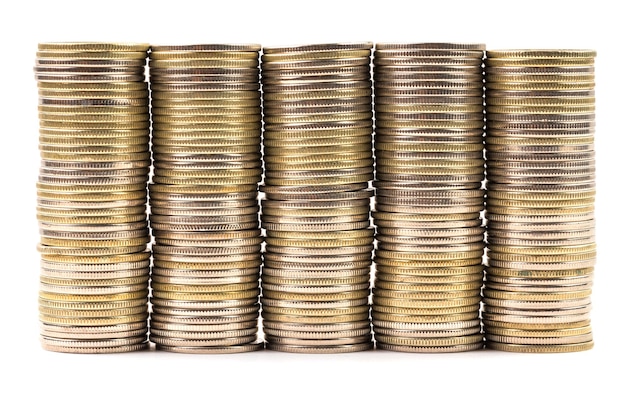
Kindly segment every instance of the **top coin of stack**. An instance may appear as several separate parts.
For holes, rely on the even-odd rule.
[[[259,284],[262,239],[259,222],[258,184],[261,179],[261,119],[259,69],[259,45],[220,45],[153,46],[150,55],[150,77],[152,90],[154,174],[150,187],[151,209],[150,222],[155,236],[151,327],[150,338],[158,349],[186,353],[230,353],[251,351],[264,347],[258,342]]]
[[[503,50],[487,51],[486,70],[487,136],[487,233],[489,266],[487,270],[483,315],[488,346],[496,349],[526,352],[564,352],[590,349],[593,345],[589,316],[592,279],[596,253],[594,230],[595,170],[594,137],[595,118],[594,67],[595,50]]]
[[[147,348],[148,289],[150,254],[146,249],[149,237],[146,215],[147,183],[150,165],[149,138],[148,87],[144,75],[148,45],[131,43],[39,43],[35,69],[39,98],[41,168],[37,189],[37,214],[40,230],[41,273],[39,306],[43,347],[48,350],[81,353],[103,353],[132,351]]]
[[[376,154],[376,211],[372,213],[376,227],[377,247],[375,251],[376,273],[372,313],[377,348],[408,352],[457,352],[482,348],[483,342],[479,318],[481,288],[483,284],[482,258],[484,249],[481,215],[484,204],[484,192],[481,187],[484,176],[483,141],[484,129],[482,64],[485,46],[481,44],[421,43],[417,44],[377,44],[374,56],[376,131],[374,143]]]
[[[372,348],[368,302],[373,231],[370,227],[369,211],[371,192],[367,182],[373,179],[372,136],[371,43],[344,44],[324,44],[264,49],[262,59],[262,73],[264,100],[264,126],[265,194],[267,199],[262,200],[262,225],[267,233],[262,280],[263,325],[269,349],[291,352],[337,353],[364,350]]]

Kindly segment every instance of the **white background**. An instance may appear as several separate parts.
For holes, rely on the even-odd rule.
[[[1,14],[0,119],[1,272],[0,301],[0,415],[52,415],[132,415],[342,415],[456,414],[547,415],[624,415],[625,290],[624,187],[626,107],[623,12],[618,12],[614,2],[544,1],[365,1],[221,1],[48,1],[36,2],[4,1]],[[130,41],[166,44],[254,42],[267,46],[342,41],[405,42],[485,42],[488,48],[588,48],[597,50],[597,240],[599,248],[594,285],[592,323],[596,345],[589,353],[534,355],[486,351],[462,354],[414,355],[380,351],[326,356],[283,354],[269,351],[229,356],[197,356],[151,352],[111,355],[70,355],[46,352],[39,346],[37,308],[38,264],[35,184],[39,166],[37,96],[33,70],[38,41]]]

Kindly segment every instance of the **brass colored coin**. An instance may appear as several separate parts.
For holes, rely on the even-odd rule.
[[[79,257],[73,256],[51,255],[43,255],[41,260],[52,262],[56,262],[68,264],[91,264],[95,262],[102,264],[131,263],[150,259],[150,252],[142,252],[133,254],[102,257],[98,257],[95,259],[92,257]]]
[[[255,325],[250,328],[236,330],[218,331],[207,332],[197,331],[185,331],[167,330],[152,328],[149,335],[159,337],[176,339],[195,340],[209,340],[224,339],[256,335],[258,329],[256,325]]]
[[[149,312],[147,304],[142,306],[107,310],[98,310],[94,309],[88,310],[73,310],[60,308],[60,309],[41,306],[39,308],[39,313],[43,315],[52,316],[59,318],[65,317],[68,318],[79,318],[83,319],[107,317],[113,317],[133,315],[140,314]]]
[[[504,351],[522,353],[556,353],[577,352],[589,350],[593,348],[595,342],[591,341],[571,344],[553,345],[534,345],[512,344],[501,343],[489,341],[486,345],[488,349],[500,350]]]
[[[438,271],[434,270],[432,275],[428,275],[430,270],[421,271],[422,275],[394,274],[384,273],[377,269],[376,274],[376,286],[383,287],[378,285],[379,282],[385,282],[389,285],[421,285],[425,286],[452,285],[460,285],[472,283],[482,283],[483,279],[483,273],[481,272],[475,274],[457,275],[451,275],[441,276],[437,275]]]
[[[367,298],[370,292],[368,288],[364,290],[356,290],[334,293],[322,293],[318,294],[300,293],[294,293],[282,291],[263,290],[263,296],[269,299],[286,300],[291,300],[312,301],[319,302],[323,301],[348,300],[363,298]]]
[[[38,244],[37,249],[40,253],[45,254],[76,256],[105,256],[127,254],[146,251],[146,244],[135,246],[126,246],[110,247],[93,248],[71,247],[63,247],[49,246]]]
[[[413,299],[406,299],[390,298],[374,295],[374,304],[377,305],[392,307],[413,308],[443,308],[468,306],[478,304],[481,300],[481,296],[468,296],[461,298],[453,298],[455,293],[451,293],[445,298],[423,300]]]
[[[69,51],[84,52],[120,52],[124,51],[133,52],[147,52],[151,45],[147,43],[116,43],[84,42],[54,42],[50,43],[38,43],[38,51],[59,51],[59,53],[68,53]]]
[[[594,64],[594,59],[592,56],[580,57],[548,57],[544,56],[538,57],[529,56],[519,57],[490,57],[488,53],[484,66],[489,67],[504,66],[517,67],[521,66],[544,67],[554,67],[583,66],[590,66]]]
[[[423,346],[427,347],[434,346],[452,346],[473,344],[482,343],[483,339],[483,335],[481,334],[466,336],[462,336],[438,338],[418,338],[389,336],[378,334],[376,337],[377,342],[394,345],[409,346]]]
[[[340,338],[312,339],[313,338],[305,339],[293,338],[273,336],[266,333],[266,339],[269,345],[295,346],[302,347],[324,347],[343,346],[370,342],[372,338],[371,333],[363,336]]]
[[[566,278],[577,277],[592,274],[594,270],[594,267],[579,268],[575,268],[567,270],[520,270],[504,268],[488,267],[486,269],[487,275],[494,275],[508,277],[531,278]]]
[[[425,293],[436,292],[443,293],[465,291],[479,289],[482,287],[482,280],[471,281],[466,283],[452,284],[415,284],[400,282],[390,282],[378,279],[375,282],[376,289],[382,289],[396,291],[427,292]]]
[[[370,265],[366,265],[366,267],[350,269],[328,270],[296,270],[277,268],[272,268],[268,266],[264,266],[263,271],[263,280],[269,282],[273,280],[306,280],[308,279],[322,282],[325,280],[341,279],[346,280],[354,279],[354,277],[361,279],[366,276],[370,276]]]
[[[483,249],[478,249],[480,250],[452,252],[408,252],[377,249],[376,254],[377,258],[381,258],[399,260],[422,261],[432,262],[445,261],[451,261],[464,260],[478,258],[482,258],[483,254]]]
[[[575,329],[588,326],[592,323],[588,318],[586,318],[579,321],[555,322],[550,323],[538,321],[519,322],[510,322],[499,320],[490,320],[488,319],[484,320],[485,327],[491,329],[498,329],[495,331],[502,331],[508,329],[512,330],[533,331],[558,331],[568,329]]]
[[[548,264],[552,263],[557,264],[563,264],[590,261],[594,261],[596,257],[596,251],[589,251],[591,252],[569,254],[551,255],[525,255],[491,252],[487,253],[490,261],[497,261],[521,263],[526,263],[534,265],[543,263]]]
[[[175,53],[180,52],[224,52],[228,51],[241,52],[257,52],[261,50],[261,45],[255,44],[192,44],[188,45],[150,45],[151,52],[160,52],[158,53],[173,52]]]
[[[307,331],[304,329],[298,331],[284,330],[269,328],[264,328],[264,334],[283,340],[286,338],[291,339],[309,339],[313,340],[334,339],[354,338],[356,337],[371,336],[371,329],[367,328],[348,330],[316,332]]]
[[[573,278],[556,278],[552,279],[548,278],[539,279],[531,278],[513,278],[488,275],[486,285],[490,288],[498,290],[509,290],[516,291],[523,290],[537,292],[546,291],[542,289],[548,287],[552,291],[565,291],[571,287],[577,289],[591,288],[593,281],[593,275],[589,275]]]
[[[504,300],[540,301],[578,300],[587,297],[591,296],[591,289],[585,289],[577,291],[549,292],[543,292],[539,293],[533,292],[509,291],[503,291],[486,288],[483,291],[484,297],[489,298]]]
[[[264,313],[263,317],[267,314],[272,314],[288,316],[309,317],[334,317],[344,315],[367,314],[369,313],[369,305],[363,305],[351,307],[339,308],[308,308],[305,306],[299,308],[287,307],[276,307],[264,304],[263,309]]]
[[[216,285],[203,285],[199,284],[195,285],[189,285],[169,284],[158,282],[154,282],[150,285],[153,291],[191,293],[218,293],[223,292],[244,291],[256,288],[258,288],[258,281],[254,281],[249,283],[228,284]]]
[[[151,68],[163,69],[174,68],[183,68],[187,69],[196,68],[254,68],[254,62],[257,60],[247,59],[235,59],[227,57],[212,59],[208,57],[200,57],[196,59],[189,59],[185,58],[179,59],[164,59],[162,58],[150,60],[149,64]],[[245,54],[247,52],[241,52]]]
[[[417,325],[442,325],[452,323],[456,326],[456,322],[471,321],[475,321],[479,316],[478,311],[474,311],[469,313],[442,315],[405,315],[399,314],[383,313],[376,311],[372,311],[372,320],[378,323],[382,322],[399,323],[406,325],[412,324]]]
[[[481,287],[467,290],[461,290],[442,292],[415,290],[400,290],[386,289],[379,287],[377,287],[372,290],[375,299],[385,299],[408,300],[414,301],[431,300],[444,300],[452,298],[463,298],[479,296]]]
[[[48,285],[77,287],[88,286],[117,286],[136,285],[142,283],[147,283],[149,279],[149,275],[147,274],[134,277],[128,277],[113,279],[72,279],[48,277],[48,276],[42,274],[40,277],[40,282]]]
[[[480,263],[482,259],[476,258],[436,261],[422,260],[387,259],[385,258],[376,257],[374,262],[378,265],[406,268],[449,268],[469,266],[473,266]],[[537,264],[541,266],[546,264]]]
[[[489,335],[493,335],[522,338],[520,337],[535,338],[555,338],[573,336],[577,336],[591,333],[591,325],[587,325],[576,328],[572,328],[537,330],[510,329],[508,328],[490,327],[488,333]]]
[[[147,311],[146,313],[128,316],[105,317],[101,318],[84,318],[51,316],[40,314],[39,317],[40,323],[56,325],[79,326],[110,326],[131,323],[141,322],[145,327],[148,317]]]
[[[588,306],[590,303],[590,297],[575,299],[566,299],[554,301],[536,301],[514,300],[508,300],[484,297],[483,302],[490,306],[511,309],[514,314],[506,315],[508,319],[514,320],[515,314],[520,314],[521,317],[532,317],[535,315],[523,315],[517,310],[542,310],[547,311],[560,310],[572,308],[577,308],[583,306]],[[566,314],[567,317],[582,316],[582,314],[573,314],[577,311],[567,312],[572,314]],[[545,317],[557,318],[563,316],[549,313]],[[493,318],[493,314],[485,311],[485,317]],[[500,313],[501,316],[505,316],[505,314]]]
[[[356,57],[353,58],[316,59],[312,58],[304,60],[294,61],[284,61],[262,62],[261,67],[261,73],[263,79],[267,78],[270,71],[277,72],[292,70],[308,70],[331,69],[338,69],[348,67],[369,67],[371,61],[369,57]]]
[[[356,323],[354,322],[368,323],[369,319],[369,313],[339,315],[331,316],[304,316],[277,314],[262,312],[261,315],[263,319],[264,323],[270,321],[295,324],[295,323],[302,324],[314,324],[319,325],[323,324],[327,325],[339,323]]]
[[[595,243],[588,245],[567,245],[543,247],[531,246],[514,246],[508,245],[504,246],[498,245],[490,245],[490,251],[520,255],[552,255],[575,254],[590,252],[595,252],[596,247]]]

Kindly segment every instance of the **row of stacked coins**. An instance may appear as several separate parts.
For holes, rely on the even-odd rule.
[[[150,221],[155,239],[152,283],[150,339],[161,350],[192,353],[222,353],[251,351],[264,347],[258,340],[259,298],[259,283],[262,238],[259,223],[258,184],[262,176],[261,153],[261,113],[259,71],[259,45],[191,45],[187,46],[153,46],[150,56],[150,76],[152,93],[154,174],[150,189],[151,216]]]
[[[484,232],[480,215],[484,205],[484,192],[481,188],[484,177],[483,139],[484,131],[483,94],[483,62],[484,45],[478,44],[377,44],[374,57],[376,132],[374,144],[376,155],[376,209],[373,213],[377,245],[375,252],[376,272],[372,314],[377,348],[409,352],[456,352],[482,348],[483,342],[479,317],[483,272]]]
[[[488,261],[483,314],[486,340],[489,347],[502,350],[529,352],[564,352],[591,349],[593,342],[589,318],[592,277],[596,253],[594,230],[595,169],[594,140],[595,99],[594,94],[594,50],[510,50],[487,52],[486,69],[487,137],[487,216]]]
[[[268,348],[287,352],[350,352],[370,349],[373,345],[369,315],[371,252],[373,248],[373,231],[370,225],[370,199],[373,194],[367,183],[373,179],[372,140],[372,97],[370,67],[372,43],[357,44],[326,44],[279,48],[265,48],[262,58],[264,125],[265,198],[262,202],[262,225],[266,232],[262,287],[263,328]]]
[[[79,353],[101,353],[134,351],[148,347],[148,289],[150,254],[146,249],[150,239],[146,217],[147,185],[150,166],[149,141],[149,94],[144,72],[148,48],[146,44],[48,43],[39,45],[35,71],[39,93],[40,147],[42,161],[37,186],[37,214],[40,230],[41,268],[39,302],[42,346],[48,350]]]

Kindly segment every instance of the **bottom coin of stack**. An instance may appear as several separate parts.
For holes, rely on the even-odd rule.
[[[366,229],[367,221],[359,223],[341,223],[341,211],[359,212],[368,217],[371,190],[317,193],[312,192],[304,195],[298,191],[288,196],[267,186],[265,190],[268,199],[263,201],[263,223],[267,233],[265,258],[262,283],[263,295],[263,327],[268,348],[274,350],[298,353],[338,353],[368,350],[372,348],[369,308],[371,252],[373,248],[373,229]],[[350,224],[356,224],[361,229],[351,229]],[[318,223],[325,214],[326,223]]]

